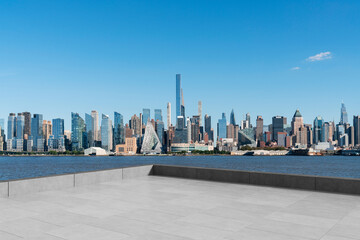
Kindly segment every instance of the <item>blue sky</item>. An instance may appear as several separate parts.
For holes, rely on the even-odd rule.
[[[212,116],[214,129],[222,112],[230,113],[233,108],[238,122],[249,112],[253,120],[260,114],[269,124],[273,115],[283,115],[290,118],[298,107],[307,123],[311,123],[317,114],[329,120],[339,121],[341,100],[345,102],[350,118],[355,114],[360,114],[360,100],[358,96],[360,69],[360,1],[266,1],[125,1],[26,1],[2,0],[0,6],[0,67],[1,105],[0,118],[7,118],[9,112],[20,112],[43,113],[45,119],[61,117],[66,119],[66,129],[70,129],[70,115],[72,111],[83,114],[93,109],[112,116],[114,110],[122,113],[126,120],[133,114],[141,112],[145,108],[158,108],[162,108],[165,119],[166,103],[170,101],[173,107],[173,123],[175,119],[175,73],[181,73],[187,115],[197,114],[197,100],[203,101],[203,112]]]

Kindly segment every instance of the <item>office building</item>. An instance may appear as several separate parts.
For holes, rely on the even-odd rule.
[[[97,111],[96,110],[92,110],[91,112],[92,122],[91,131],[92,129],[92,138],[91,136],[92,141],[100,141],[101,139],[101,135],[99,129],[99,115]]]
[[[341,105],[341,111],[340,124],[347,124],[348,122],[348,117],[345,105],[343,102]]]
[[[114,139],[114,143],[113,143],[115,146],[119,144],[124,144],[125,142],[125,138],[124,123],[122,114],[118,113],[119,112],[114,112],[114,133],[113,135]]]
[[[182,101],[182,97],[181,80],[181,76],[180,74],[176,74],[176,117],[182,116],[181,111]]]
[[[169,101],[167,104],[167,129],[169,129],[171,125],[171,104]]]
[[[218,120],[217,132],[218,140],[221,140],[222,138],[226,138],[227,134],[226,129],[227,131],[227,124],[226,117],[225,113],[222,113],[222,118]]]
[[[25,117],[21,114],[23,113],[18,113],[18,115],[16,119],[16,138],[19,139],[24,139],[24,133],[25,121]]]
[[[162,112],[162,110],[160,109],[155,109],[154,112],[154,118],[155,122],[159,121],[163,121]]]
[[[146,122],[151,120],[150,111],[150,109],[146,108],[144,108],[143,111],[142,117],[143,115],[142,121],[142,125],[146,126],[145,125],[148,123]]]
[[[102,114],[101,129],[101,147],[104,149],[108,152],[112,150],[113,146],[113,144],[112,139],[113,141],[112,132],[112,122],[108,115]]]
[[[73,113],[72,111],[71,116],[71,127],[72,131],[71,132],[72,150],[75,151],[80,151],[85,149],[86,148],[87,148],[86,144],[87,142],[87,138],[85,122],[80,116],[78,113]]]
[[[314,121],[313,127],[314,125],[313,134],[314,138],[313,139],[314,144],[319,144],[317,143],[322,141],[321,135],[322,137],[322,128],[324,121],[321,116],[317,116]]]
[[[255,130],[256,137],[255,137],[257,141],[263,141],[263,120],[262,116],[257,116],[256,123],[256,132]]]
[[[34,114],[32,119],[31,120],[31,138],[33,141],[33,148],[37,151],[39,148],[40,150],[44,148],[44,146],[38,146],[38,143],[45,143],[45,141],[40,141],[43,140],[44,133],[43,132],[43,115],[41,114]],[[29,149],[28,150],[29,152]]]
[[[28,139],[31,135],[31,113],[29,112],[23,112],[22,114],[24,117],[24,139]]]
[[[234,125],[232,126],[236,125],[235,116],[233,108],[230,115],[230,124]]]
[[[202,126],[202,102],[200,101],[198,101],[198,116],[200,117],[199,122],[199,126]]]
[[[7,138],[8,140],[12,139],[16,137],[16,117],[15,113],[10,113],[8,117],[7,134]]]
[[[143,135],[142,134],[142,122],[140,118],[142,117],[138,117],[135,113],[131,118],[129,126],[134,132],[133,134],[139,136]],[[144,119],[143,117],[142,119]]]
[[[284,132],[284,125],[287,124],[287,118],[282,116],[274,116],[272,119],[272,136],[274,141],[277,141],[278,139],[277,133],[280,132]]]
[[[213,142],[214,140],[213,131],[211,125],[211,116],[210,116],[206,114],[205,115],[204,120],[205,130],[205,134],[206,132],[208,136],[208,140]]]

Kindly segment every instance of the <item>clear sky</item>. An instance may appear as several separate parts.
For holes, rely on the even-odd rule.
[[[133,113],[140,113],[143,108],[155,108],[162,108],[166,118],[166,102],[171,101],[173,109],[173,123],[175,119],[175,73],[181,73],[187,116],[197,114],[197,100],[203,101],[203,113],[211,114],[214,129],[223,111],[228,117],[233,108],[238,123],[248,111],[251,115],[253,123],[257,115],[262,115],[268,125],[273,115],[283,115],[290,119],[298,107],[306,122],[311,123],[318,114],[329,120],[339,121],[341,100],[346,104],[350,120],[354,114],[360,114],[359,81],[360,69],[360,1],[329,0],[305,1],[276,0],[250,1],[214,1],[210,0],[152,1],[123,0],[119,1],[40,1],[2,0],[0,6],[0,85],[1,95],[0,118],[7,118],[9,112],[20,112],[43,113],[46,120],[58,117],[66,118],[66,129],[70,129],[70,113],[74,110],[82,115],[95,109],[112,117],[114,110],[122,113],[127,121]]]

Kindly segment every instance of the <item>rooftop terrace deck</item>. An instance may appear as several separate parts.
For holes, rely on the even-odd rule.
[[[64,189],[19,195],[8,198],[0,198],[0,239],[121,239],[217,239],[312,239],[333,240],[360,239],[360,197],[358,196],[248,185],[156,176],[144,176],[144,177],[124,179]]]

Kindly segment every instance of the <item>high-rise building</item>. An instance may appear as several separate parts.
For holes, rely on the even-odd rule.
[[[12,139],[16,137],[16,117],[15,113],[10,113],[8,117],[8,121],[7,134],[7,139]]]
[[[198,114],[200,118],[199,121],[199,125],[202,126],[202,102],[200,101],[198,101]]]
[[[171,104],[169,101],[167,104],[167,128],[169,129],[171,125]]]
[[[16,119],[16,138],[19,139],[23,139],[24,137],[25,118],[22,114],[23,113],[18,113],[18,115]]]
[[[71,116],[71,121],[72,125],[71,126],[72,130],[71,134],[72,148],[73,152],[74,150],[77,151],[82,150],[87,147],[86,146],[87,139],[86,136],[86,129],[85,122],[80,116],[78,113],[73,113],[72,111]]]
[[[292,119],[291,125],[292,129],[292,135],[296,136],[300,128],[304,125],[303,120],[303,118],[301,114],[298,109],[297,109]],[[299,139],[301,138],[296,138]]]
[[[106,150],[107,151],[111,151],[113,147],[112,139],[113,141],[112,132],[112,122],[108,115],[102,114],[101,129],[101,140],[102,138],[101,144],[102,148]]]
[[[156,132],[158,136],[159,140],[163,146],[164,144],[164,123],[163,121],[159,121],[159,120],[155,122],[155,126]]]
[[[251,128],[252,128],[251,122],[250,113],[247,113],[246,115],[246,119],[245,117],[247,123],[250,129]]]
[[[287,118],[282,116],[274,116],[272,119],[272,134],[273,140],[277,141],[278,139],[277,133],[280,132],[284,132],[284,125],[287,124]]]
[[[199,115],[195,115],[190,119],[191,125],[191,139],[193,143],[200,142],[201,138],[200,133],[200,117]]]
[[[223,139],[221,138],[226,138],[227,135],[226,130],[227,130],[226,127],[227,126],[226,117],[225,113],[222,113],[222,118],[218,120],[217,129],[218,129],[217,132],[218,140]]]
[[[262,116],[257,116],[256,123],[256,140],[259,141],[263,141],[263,120]]]
[[[131,117],[130,124],[130,129],[133,129],[134,130],[134,134],[140,136],[142,135],[142,128],[141,119],[135,114]]]
[[[354,134],[354,142],[355,144],[353,145],[356,145],[360,144],[360,115],[356,116],[353,117]]]
[[[41,114],[34,114],[32,119],[31,120],[31,137],[33,141],[33,146],[35,150],[43,149],[44,146],[38,146],[39,143],[45,142],[43,139],[44,134],[43,133],[43,115]],[[28,150],[29,152],[29,149]]]
[[[330,122],[324,122],[322,126],[321,133],[321,142],[328,142],[332,140],[331,138],[330,140],[330,126],[332,126],[328,123]]]
[[[142,121],[142,125],[146,126],[148,120],[149,122],[151,119],[150,113],[150,109],[146,108],[144,108],[143,111],[142,117],[143,115]]]
[[[345,105],[343,102],[341,106],[341,111],[340,124],[344,124],[348,123],[348,117]]]
[[[209,134],[208,135],[208,140],[210,141],[214,141],[213,132],[211,126],[211,116],[209,116],[206,114],[204,119],[205,129],[205,133]]]
[[[57,139],[64,136],[64,119],[58,118],[54,119],[52,119],[53,131],[54,138]]]
[[[124,124],[123,117],[120,113],[116,112],[114,112],[114,135],[113,133],[114,141],[114,146],[118,145],[119,144],[124,144],[125,142],[125,137]]]
[[[176,74],[176,117],[181,116],[182,116],[181,111],[182,101],[182,97],[181,80],[181,74]]]
[[[92,132],[92,137],[91,137],[93,141],[100,141],[100,135],[102,134],[99,134],[99,115],[97,111],[93,110],[91,111],[92,123],[92,128],[91,126]]]
[[[149,120],[146,125],[144,137],[142,146],[140,152],[143,153],[150,153],[154,154],[154,153],[158,154],[162,152],[162,145],[154,129],[153,125]]]
[[[27,139],[31,136],[31,113],[29,112],[23,112],[22,114],[24,117],[25,122],[24,125],[24,138]]]
[[[163,121],[162,114],[162,110],[160,109],[155,109],[154,112],[154,118],[155,122],[159,121]]]
[[[314,121],[313,127],[314,125],[313,134],[313,140],[314,144],[319,144],[317,143],[322,141],[321,135],[322,137],[322,128],[324,121],[321,116],[317,116]]]
[[[45,145],[47,145],[49,138],[52,134],[52,125],[51,121],[43,120],[43,138],[45,142]]]
[[[88,146],[91,147],[95,146],[95,141],[92,126],[93,128],[93,119],[92,115],[85,113],[85,117],[86,131],[87,136]]]
[[[230,124],[235,125],[236,125],[235,116],[233,108],[230,115]]]

